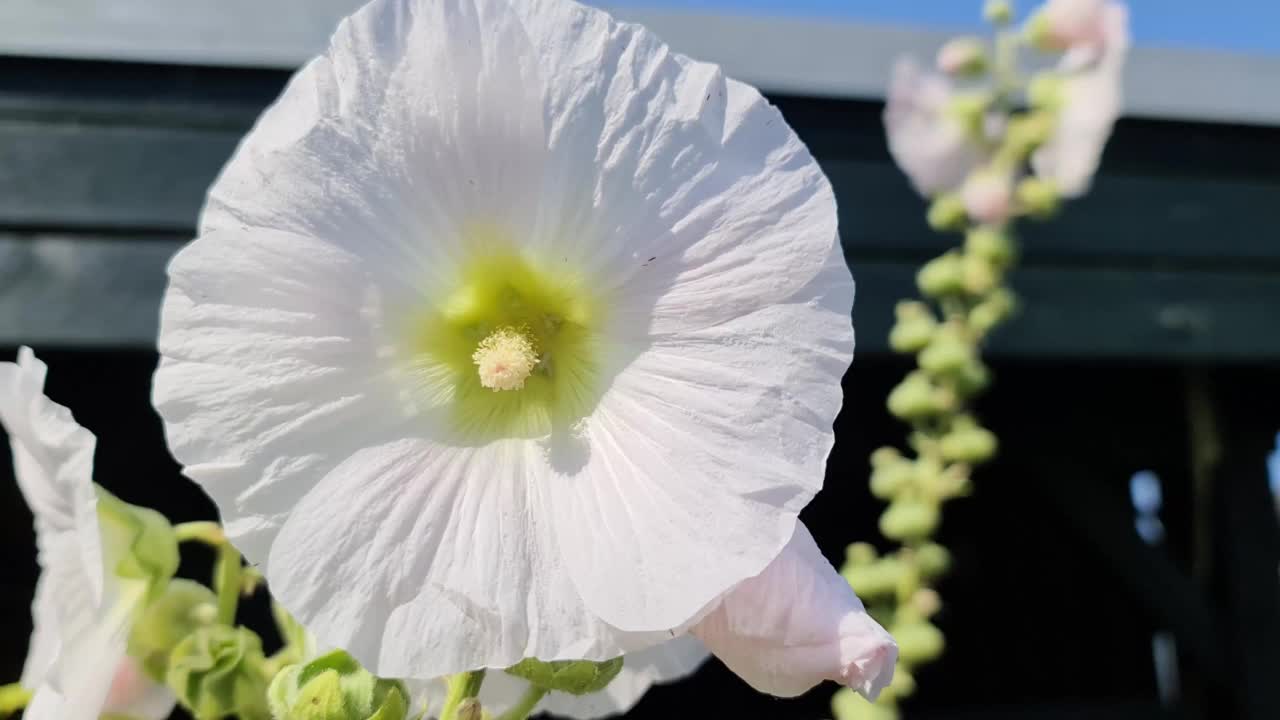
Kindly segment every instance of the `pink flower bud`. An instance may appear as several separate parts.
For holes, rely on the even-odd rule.
[[[759,691],[786,697],[799,695],[824,680],[834,680],[873,700],[891,680],[898,652],[893,638],[870,617],[850,587],[822,555],[804,524],[797,523],[793,537],[779,555],[760,575],[743,582],[727,593],[713,611],[690,630],[730,669]]]
[[[966,181],[962,190],[962,198],[966,211],[970,217],[983,223],[998,224],[1007,220],[1013,210],[1013,188],[1012,179],[1008,173],[991,170],[974,173]]]

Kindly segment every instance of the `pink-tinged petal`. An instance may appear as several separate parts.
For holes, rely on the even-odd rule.
[[[761,574],[738,585],[725,596],[719,606],[690,630],[712,653],[757,690],[783,697],[800,695],[824,680],[834,680],[873,700],[890,682],[898,650],[891,636],[871,618],[849,586],[820,552],[806,527],[797,522],[795,534],[779,556]]]
[[[978,152],[959,121],[950,114],[948,109],[954,96],[954,89],[949,78],[941,74],[924,71],[912,58],[904,58],[895,64],[888,92],[884,120],[890,151],[894,159],[920,194],[927,196],[957,188],[978,161]]]
[[[103,709],[103,713],[124,716],[141,720],[163,720],[169,716],[177,702],[175,696],[165,685],[157,683],[147,676],[137,661],[130,657],[124,657],[117,667]]]
[[[1062,50],[1089,46],[1096,47],[1106,42],[1105,23],[1105,16],[1111,3],[1106,0],[1049,0],[1042,9],[1039,20],[1043,29],[1042,41],[1047,47]]]
[[[1064,82],[1062,108],[1059,113],[1054,134],[1032,157],[1032,165],[1037,175],[1054,183],[1064,197],[1077,197],[1087,192],[1101,161],[1104,148],[1122,108],[1122,77],[1129,44],[1128,17],[1127,8],[1117,3],[1108,3],[1104,13],[1104,43],[1098,46],[1084,46],[1064,56],[1060,69],[1069,74]]]

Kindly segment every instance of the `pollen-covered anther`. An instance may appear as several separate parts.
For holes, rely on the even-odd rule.
[[[494,391],[520,390],[540,361],[533,342],[527,333],[513,327],[503,327],[494,331],[478,344],[472,356],[482,385]]]

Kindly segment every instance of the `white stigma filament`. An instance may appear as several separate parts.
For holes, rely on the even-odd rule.
[[[479,343],[472,356],[482,385],[494,391],[520,390],[540,360],[527,333],[510,327],[503,327],[496,330]]]

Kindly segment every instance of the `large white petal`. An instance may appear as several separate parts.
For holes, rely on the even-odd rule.
[[[86,586],[95,605],[101,601],[104,581],[102,551],[96,512],[97,498],[92,483],[93,456],[96,440],[90,432],[76,423],[68,409],[52,401],[42,393],[48,367],[26,347],[20,349],[17,363],[0,363],[0,422],[9,436],[18,484],[35,517],[40,565],[46,573],[56,563],[73,563],[75,569],[60,568]],[[62,592],[62,588],[50,588],[50,596],[56,599]]]
[[[62,644],[54,672],[36,688],[31,704],[23,716],[29,720],[96,720],[106,705],[118,667],[125,661],[128,632],[144,595],[144,585],[137,583],[114,594],[111,605],[101,609],[94,606],[85,593],[59,599],[62,608],[71,611],[59,617],[58,629]]]
[[[538,197],[546,148],[540,110],[541,80],[524,30],[504,0],[375,0],[341,23],[326,54],[304,67],[247,137],[210,192],[201,221],[201,234],[220,229],[277,229],[322,239],[375,262],[382,273],[415,281],[447,278],[472,225],[498,226],[516,236],[537,225]]]
[[[56,599],[54,595],[56,588],[47,575],[43,575],[38,579],[32,606],[33,630],[20,681],[21,686],[28,688],[37,687],[49,674],[55,666],[61,647],[61,633],[59,632]]]
[[[651,328],[656,332],[702,327],[790,297],[816,274],[837,237],[834,195],[819,166],[776,109],[752,87],[724,77],[719,67],[678,55],[642,26],[617,23],[605,13],[567,0],[536,0],[511,4],[523,20],[546,79],[545,125],[550,152],[541,200],[544,221],[526,242],[549,255],[579,258],[617,302],[615,323],[633,334]]]
[[[870,617],[848,584],[822,555],[805,526],[797,522],[795,535],[779,557],[760,574],[732,589],[714,611],[691,629],[722,662],[759,691],[781,696],[797,696],[826,679],[835,680],[873,699],[891,680],[898,649],[892,638]]]
[[[759,573],[791,538],[796,515],[820,488],[833,438],[832,423],[841,405],[841,379],[848,366],[854,341],[849,317],[853,287],[838,248],[830,254],[824,271],[788,301],[699,331],[658,337],[620,374],[587,425],[581,467],[561,466],[539,484],[555,511],[557,535],[575,583],[590,609],[606,621],[632,631],[679,627],[736,582]]]
[[[159,346],[162,357],[153,385],[153,402],[164,420],[169,449],[185,467],[184,472],[203,487],[218,504],[227,533],[253,563],[265,563],[273,537],[294,505],[321,477],[358,448],[380,441],[387,427],[403,422],[395,400],[382,394],[384,366],[379,359],[379,333],[363,263],[357,257],[325,243],[289,233],[272,231],[244,232],[230,230],[207,234],[181,251],[169,265],[170,285],[162,310]]]
[[[269,557],[270,579],[280,601],[325,642],[346,649],[374,672],[385,677],[432,677],[480,667],[507,667],[528,656],[544,659],[607,659],[661,642],[666,633],[626,634],[609,627],[586,611],[566,576],[549,527],[551,512],[530,489],[529,465],[540,461],[537,448],[521,441],[505,441],[481,447],[452,447],[408,437],[358,452],[330,472],[299,504],[281,531]]]
[[[1063,101],[1052,137],[1032,155],[1032,166],[1038,176],[1052,181],[1065,197],[1077,197],[1087,192],[1100,165],[1105,145],[1122,110],[1122,86],[1124,65],[1130,43],[1127,10],[1121,3],[1108,2],[1101,12],[1103,42],[1098,46],[1084,46],[1067,53],[1061,64],[1067,75],[1063,82]]]

